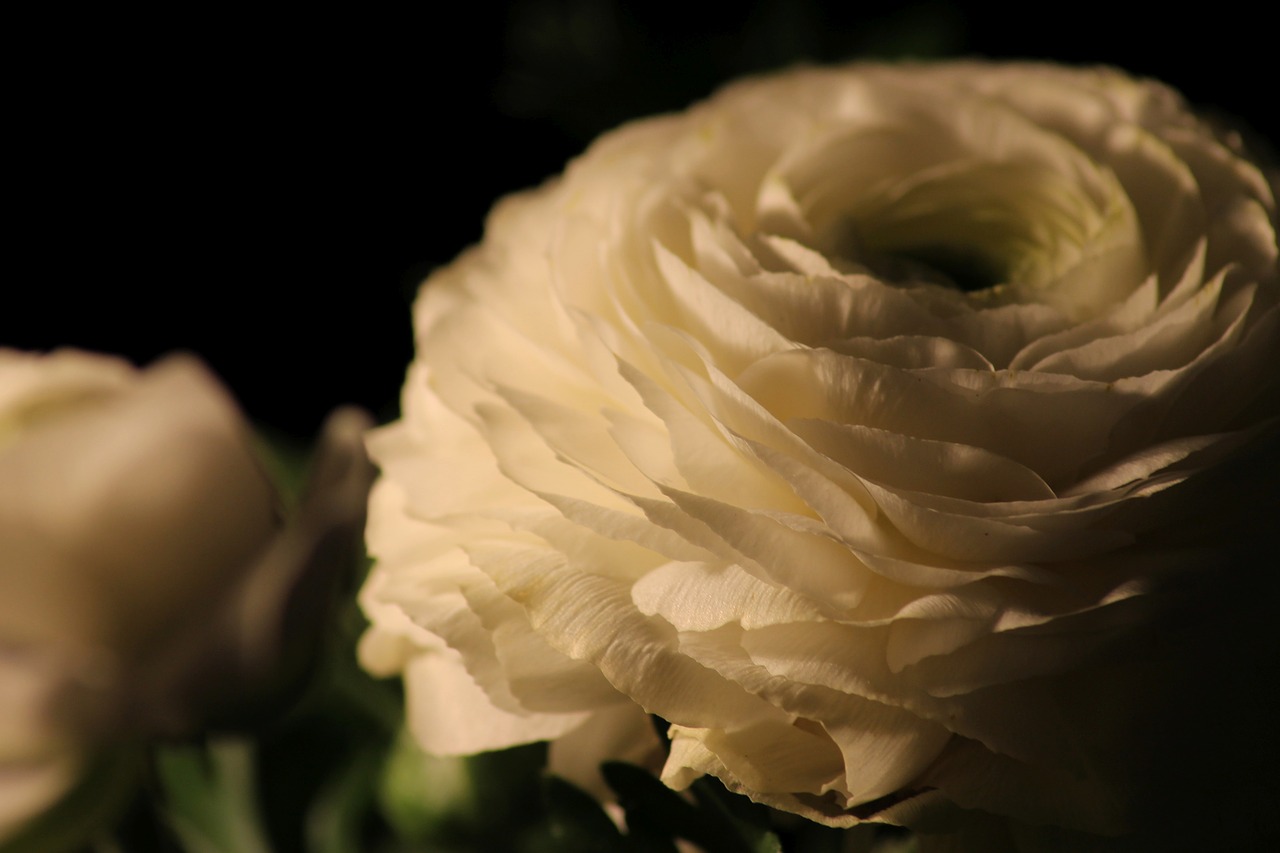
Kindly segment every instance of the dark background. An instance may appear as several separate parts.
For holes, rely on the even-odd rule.
[[[1213,107],[1278,140],[1275,33],[1227,3],[1203,4],[1194,16],[1165,10],[1130,19],[1119,2],[1024,3],[1011,12],[993,4],[922,2],[887,5],[769,0],[723,16],[706,15],[694,1],[626,4],[609,0],[509,0],[410,14],[369,11],[270,13],[184,7],[180,15],[113,11],[12,20],[8,32],[6,277],[0,314],[0,344],[38,350],[68,345],[120,353],[143,365],[174,348],[198,352],[224,378],[256,421],[297,437],[309,437],[328,408],[354,401],[390,418],[412,347],[408,306],[420,279],[480,237],[484,214],[496,198],[554,175],[597,134],[631,117],[682,108],[736,75],[790,64],[867,57],[968,55],[1112,64],[1172,83],[1198,105]]]

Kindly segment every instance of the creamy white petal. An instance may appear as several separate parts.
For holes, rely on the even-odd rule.
[[[767,584],[733,565],[696,563],[669,563],[650,572],[632,587],[632,599],[643,614],[660,616],[679,631],[707,631],[732,622],[748,628],[770,624],[811,620],[820,616],[817,608],[784,586]]]
[[[664,780],[681,789],[706,772],[760,802],[838,827],[884,820],[933,830],[969,825],[962,838],[1088,847],[1105,835],[1173,826],[1211,762],[1179,698],[1205,689],[1204,671],[1224,674],[1207,695],[1224,708],[1258,700],[1258,683],[1235,668],[1242,641],[1219,650],[1209,630],[1164,651],[1178,627],[1257,599],[1255,568],[1265,564],[1270,455],[1280,414],[1280,286],[1274,189],[1229,136],[1211,132],[1169,88],[1107,69],[964,62],[797,70],[743,81],[684,113],[636,123],[604,137],[558,179],[497,207],[480,247],[433,276],[415,308],[419,355],[407,383],[404,421],[372,437],[387,483],[374,493],[369,538],[378,563],[362,599],[374,625],[361,654],[382,673],[433,655],[458,655],[482,698],[529,727],[581,714],[586,722],[552,751],[558,765],[579,742],[586,763],[566,771],[600,789],[592,763],[624,754],[648,711],[674,723]],[[1143,769],[1160,766],[1161,795],[1144,795]]]
[[[553,714],[513,713],[496,706],[470,676],[460,660],[445,653],[417,654],[407,666],[404,679],[406,692],[406,722],[410,731],[426,750],[438,755],[464,755],[559,737],[587,722],[589,713]]]

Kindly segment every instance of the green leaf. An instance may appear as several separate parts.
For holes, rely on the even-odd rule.
[[[632,825],[630,817],[628,817],[628,829],[626,837],[630,844],[630,849],[638,853],[679,853],[674,839],[660,830],[643,823]]]
[[[873,824],[864,824],[845,829],[826,827],[798,817],[793,817],[794,825],[790,827],[786,841],[787,849],[802,853],[911,853],[910,849],[895,845],[894,840],[898,828]]]
[[[604,853],[631,849],[629,845],[613,822],[594,798],[569,783],[554,776],[546,776],[543,785],[552,836],[560,853]]]
[[[259,459],[271,480],[278,488],[281,501],[286,509],[291,511],[295,509],[302,491],[312,450],[309,444],[263,424],[256,424],[253,435],[254,443]]]
[[[744,797],[727,791],[717,778],[704,776],[691,786],[694,796],[705,811],[716,818],[733,835],[725,837],[726,843],[731,836],[737,845],[706,849],[710,853],[719,853],[720,849],[727,853],[731,850],[737,853],[782,853],[781,839],[769,828],[767,810]]]
[[[620,762],[607,762],[601,765],[602,776],[617,795],[619,804],[626,814],[629,834],[641,849],[663,850],[674,849],[673,838],[682,838],[699,844],[705,848],[707,843],[714,840],[716,828],[707,822],[695,806],[667,787],[649,772],[636,766]]]
[[[918,836],[909,834],[904,831],[892,834],[881,833],[873,842],[871,849],[873,853],[919,853],[920,847],[920,840]]]
[[[618,762],[607,762],[600,767],[604,778],[618,796],[619,802],[626,814],[628,828],[638,845],[653,844],[659,839],[679,838],[694,843],[708,853],[781,853],[781,842],[769,828],[767,810],[742,797],[728,793],[718,781],[706,779],[693,784],[693,792],[698,804],[691,803],[642,768]]]
[[[169,822],[188,853],[270,853],[271,847],[267,840],[257,808],[253,742],[246,739],[211,740],[207,748],[189,746],[169,747],[157,751],[156,761],[158,774],[165,795]]]
[[[400,837],[416,841],[423,841],[440,832],[447,822],[473,824],[480,816],[472,778],[466,759],[461,757],[438,757],[425,753],[417,744],[409,732],[404,729],[387,757],[378,783],[378,798],[382,813]]]
[[[362,825],[372,806],[377,775],[382,761],[380,751],[368,749],[359,753],[337,772],[321,790],[309,808],[306,821],[306,835],[311,853],[350,853],[361,849],[361,833]]]

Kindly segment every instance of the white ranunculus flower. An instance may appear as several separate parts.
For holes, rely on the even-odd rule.
[[[404,674],[412,726],[427,750],[457,754],[552,738],[552,762],[580,780],[600,757],[642,758],[655,747],[645,713],[673,724],[663,778],[677,788],[706,773],[758,801],[838,827],[871,820],[992,835],[969,849],[1044,845],[1164,849],[1200,826],[1261,834],[1252,804],[1275,798],[1275,740],[1262,685],[1278,644],[1250,621],[1276,605],[1267,541],[1277,504],[1276,441],[1280,404],[1280,296],[1274,189],[1230,137],[1212,132],[1169,88],[1110,70],[977,63],[804,69],[737,83],[687,112],[638,122],[603,137],[559,179],[498,204],[481,245],[430,277],[415,309],[418,354],[405,385],[403,419],[372,435],[371,452],[384,471],[371,499],[368,540],[377,565],[361,597],[373,624],[361,652],[371,672]]]
[[[318,639],[318,606],[355,557],[372,470],[361,448],[367,417],[351,409],[334,413],[321,439],[308,494],[295,518],[282,528],[278,496],[255,451],[248,426],[221,385],[192,357],[172,357],[143,372],[116,358],[68,350],[45,355],[0,349],[0,842],[67,791],[99,748],[139,738],[187,734],[275,701],[305,664],[306,646]]]

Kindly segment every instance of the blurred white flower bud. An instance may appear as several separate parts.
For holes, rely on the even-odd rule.
[[[225,390],[194,357],[173,356],[142,372],[115,358],[73,351],[42,355],[0,350],[0,841],[64,793],[100,745],[141,737],[180,735],[243,718],[291,687],[324,623],[322,606],[355,557],[371,470],[360,442],[368,417],[352,409],[330,416],[317,449],[311,482],[296,516],[284,525],[276,490],[253,448],[250,430]]]

